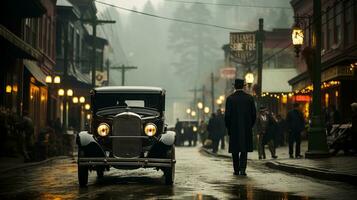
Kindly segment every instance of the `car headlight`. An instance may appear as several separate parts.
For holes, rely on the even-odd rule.
[[[147,136],[154,136],[156,134],[157,130],[157,129],[156,125],[152,123],[149,123],[145,126],[144,131]]]
[[[110,131],[110,126],[106,123],[103,123],[99,124],[99,125],[97,129],[97,133],[101,136],[104,137],[108,135]]]

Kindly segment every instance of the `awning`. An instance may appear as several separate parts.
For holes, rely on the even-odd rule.
[[[297,76],[297,70],[294,68],[283,68],[281,69],[263,69],[262,84],[262,92],[276,93],[285,92],[291,92],[293,88],[289,85],[288,81],[294,77]]]
[[[24,64],[25,66],[29,71],[35,78],[38,81],[44,85],[47,85],[45,81],[46,77],[46,76],[38,65],[33,61],[28,60],[24,60]]]

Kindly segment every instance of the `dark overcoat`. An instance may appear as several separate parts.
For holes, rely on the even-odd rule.
[[[254,100],[252,96],[248,94],[241,90],[238,90],[227,98],[226,102],[225,115],[225,124],[228,131],[228,135],[230,136],[229,147],[229,153],[249,152],[253,152],[253,138],[252,129],[254,125],[256,118],[256,109]]]

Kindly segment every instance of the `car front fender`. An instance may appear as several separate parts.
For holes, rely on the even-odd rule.
[[[166,133],[162,134],[159,140],[162,143],[168,146],[172,146],[174,144],[176,136],[176,133],[173,131],[167,131]]]
[[[79,150],[79,156],[90,157],[105,157],[105,154],[103,150],[93,136],[86,131],[81,131],[77,136],[76,140]]]

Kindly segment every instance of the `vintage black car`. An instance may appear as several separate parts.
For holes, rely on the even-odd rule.
[[[79,133],[76,140],[78,147],[78,178],[80,186],[86,186],[88,182],[88,171],[96,171],[99,178],[103,176],[105,171],[109,171],[110,167],[121,169],[136,169],[142,167],[146,168],[150,167],[160,169],[164,172],[165,183],[169,185],[173,184],[175,172],[175,132],[171,131],[167,131],[164,119],[165,107],[165,92],[163,89],[154,87],[131,87],[127,86],[119,87],[112,86],[95,88],[91,92],[91,105],[92,118],[90,131],[84,131]]]
[[[178,146],[185,146],[185,142],[188,141],[188,146],[195,146],[197,145],[198,131],[198,121],[196,120],[181,120],[176,123],[176,128],[180,130],[175,130],[176,134],[176,138],[175,145]]]

